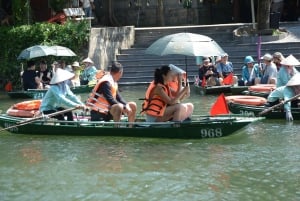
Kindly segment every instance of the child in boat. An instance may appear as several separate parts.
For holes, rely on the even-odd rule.
[[[280,101],[283,101],[288,100],[294,97],[295,96],[300,94],[300,74],[298,73],[297,73],[290,79],[286,85],[286,86],[279,87],[275,89],[275,90],[271,92],[267,99],[268,101],[269,106],[273,106],[280,103]],[[298,107],[298,99],[294,100],[296,101],[289,101],[284,104],[284,109],[286,113],[286,120],[289,121],[293,121],[293,117],[291,112],[291,108],[296,107]]]
[[[151,82],[146,92],[145,97],[144,103],[142,105],[142,113],[146,113],[146,121],[151,122],[164,122],[172,119],[172,121],[182,121],[190,117],[193,111],[188,111],[184,104],[180,103],[180,101],[189,91],[189,85],[184,86],[176,95],[175,97],[171,97],[170,90],[168,84],[172,81],[174,74],[169,66],[165,65],[155,70],[154,81]]]
[[[64,70],[60,68],[59,67],[50,82],[50,86],[42,100],[41,106],[40,107],[40,111],[44,114],[50,114],[59,111],[65,110],[64,106],[71,107],[69,108],[74,107],[78,109],[86,109],[86,107],[70,89],[68,85],[67,81],[74,77],[74,74],[66,70]],[[58,119],[59,120],[65,120],[64,116],[66,116],[68,121],[73,121],[73,114],[72,112],[68,112],[63,114],[55,116],[53,117]]]

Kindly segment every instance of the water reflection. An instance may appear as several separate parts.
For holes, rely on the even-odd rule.
[[[272,121],[267,120],[252,124],[234,135],[218,139],[185,140],[151,139],[111,137],[85,137],[16,135],[5,132],[0,134],[0,200],[23,200],[136,200],[250,200],[271,200],[300,200],[300,122],[297,120],[292,123],[287,123],[283,120]],[[216,96],[203,96],[193,93],[187,101],[194,102],[196,114],[207,114]],[[141,102],[137,99],[143,97],[144,87],[122,87],[124,99],[136,101],[140,107]],[[0,96],[1,102],[0,109],[4,111],[12,104],[19,101]],[[88,94],[83,94],[80,98],[85,99]]]

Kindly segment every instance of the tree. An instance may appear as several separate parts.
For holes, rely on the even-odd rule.
[[[261,33],[262,32],[270,29],[270,16],[271,0],[258,0],[257,17],[257,31]]]
[[[157,21],[157,25],[161,26],[165,26],[164,13],[164,5],[163,0],[157,0],[157,18],[156,16]]]

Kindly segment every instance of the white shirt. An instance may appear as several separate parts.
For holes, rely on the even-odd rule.
[[[91,2],[94,2],[94,0],[80,0],[83,4],[83,8],[86,8],[91,7]]]

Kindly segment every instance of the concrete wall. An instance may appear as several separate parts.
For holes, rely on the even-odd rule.
[[[96,28],[92,28],[90,32],[89,53],[89,57],[94,61],[95,65],[98,69],[106,69],[110,65],[112,61],[116,60],[116,55],[120,49],[126,49],[131,47],[134,43],[134,34],[135,34],[133,26],[126,26],[122,27],[110,27]]]

